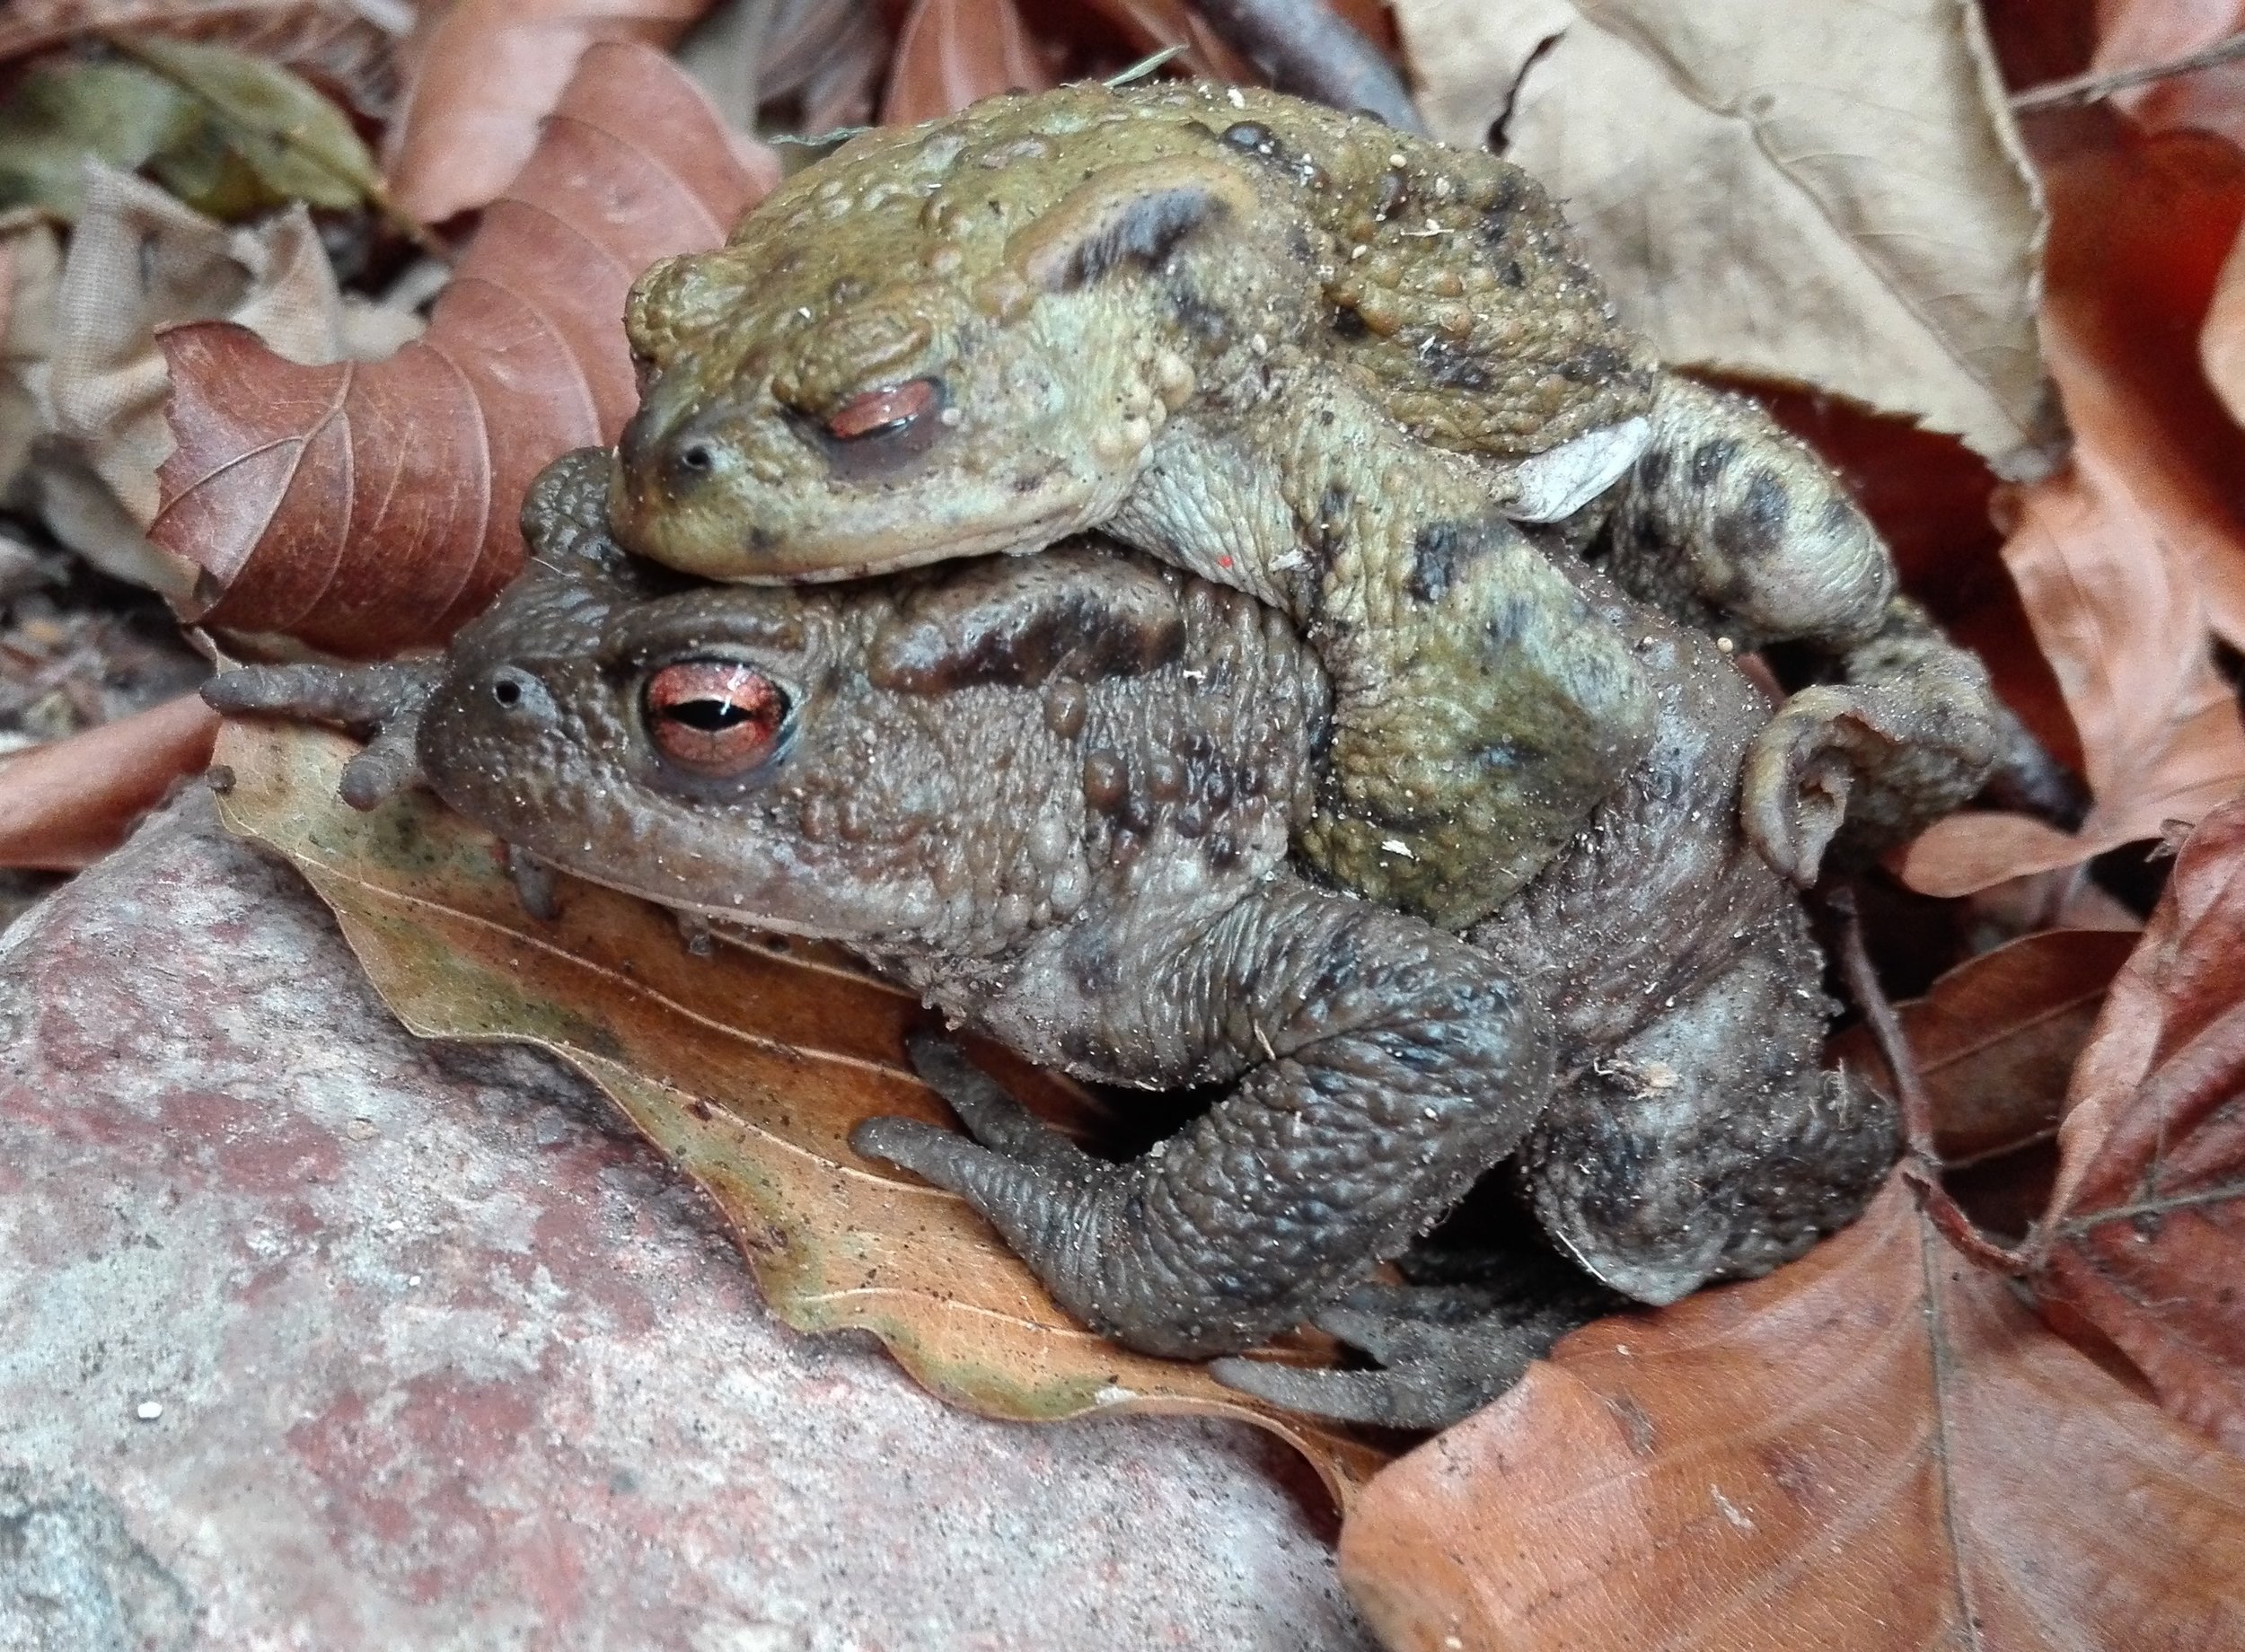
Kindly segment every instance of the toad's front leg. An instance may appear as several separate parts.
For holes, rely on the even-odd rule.
[[[1545,1012],[1475,949],[1419,921],[1289,880],[1267,886],[1180,947],[1148,934],[1136,950],[1146,970],[1120,971],[1127,990],[1097,1006],[1098,1036],[1115,1052],[1190,1047],[1204,1072],[1245,1072],[1236,1088],[1184,1131],[1127,1164],[1098,1161],[1052,1138],[976,1076],[938,1064],[929,1074],[981,1142],[913,1121],[882,1118],[859,1125],[852,1144],[958,1193],[986,1217],[1074,1317],[1131,1347],[1165,1356],[1195,1358],[1251,1347],[1302,1320],[1379,1260],[1398,1253],[1520,1140],[1550,1092],[1554,1044]]]
[[[368,743],[346,766],[338,786],[340,796],[356,810],[371,810],[401,790],[424,784],[414,748],[422,710],[444,672],[442,661],[338,667],[309,664],[247,667],[224,672],[205,685],[201,696],[213,708],[227,716],[266,716],[330,727]]]

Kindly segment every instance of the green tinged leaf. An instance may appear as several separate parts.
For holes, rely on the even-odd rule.
[[[137,58],[192,100],[205,116],[201,129],[149,160],[157,180],[189,204],[216,216],[233,217],[294,201],[331,208],[351,207],[378,194],[379,179],[373,158],[341,110],[304,80],[272,63],[240,51],[153,36],[114,39],[116,47]]]
[[[173,83],[139,66],[119,63],[81,63],[31,71],[0,107],[0,209],[27,206],[42,208],[73,222],[83,209],[83,162],[90,157],[124,170],[138,170],[160,153],[189,140],[203,119],[194,101]]]

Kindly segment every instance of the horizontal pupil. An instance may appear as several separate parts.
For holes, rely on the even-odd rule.
[[[750,720],[752,714],[735,702],[718,699],[698,699],[680,702],[662,709],[659,715],[669,720],[700,732],[712,733],[723,731]]]

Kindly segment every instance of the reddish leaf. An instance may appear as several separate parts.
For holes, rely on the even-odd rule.
[[[207,763],[219,719],[192,693],[138,714],[0,759],[0,866],[68,871],[84,866],[120,843],[136,819],[163,798],[174,782]]]
[[[603,41],[668,46],[707,8],[708,0],[455,0],[427,5],[403,53],[407,86],[384,144],[383,166],[393,200],[406,212],[432,224],[494,200],[529,159],[539,142],[540,123],[576,79],[588,48]],[[612,98],[603,105],[621,114],[625,107]]]
[[[1043,90],[1056,83],[1042,63],[1014,0],[917,0],[900,34],[880,116],[885,124],[907,124],[950,114],[982,98],[1009,90]]]
[[[2245,1453],[2245,798],[2212,813],[2184,847],[2139,948],[2120,974],[2074,1077],[2058,1185],[2034,1251],[2038,1291],[2091,1321],[2143,1370],[2170,1410]]]
[[[2138,936],[2130,932],[2077,928],[2035,934],[1973,958],[1938,979],[1924,997],[1896,1006],[1932,1110],[1936,1150],[1945,1164],[1964,1164],[2011,1149],[2057,1129],[2072,1070],[2114,976],[2133,951]],[[1835,1052],[1889,1091],[1893,1080],[1860,1025],[1835,1041]]]
[[[772,180],[743,171],[701,96],[665,57],[642,47],[602,46],[590,52],[509,196],[495,204],[422,338],[383,362],[304,367],[273,355],[240,327],[199,323],[163,337],[173,385],[168,417],[179,446],[160,473],[163,503],[150,536],[205,571],[197,619],[241,630],[287,633],[334,653],[365,658],[445,637],[513,576],[524,554],[515,517],[529,479],[552,457],[575,444],[612,442],[637,400],[619,318],[629,281],[658,256],[712,244]]]
[[[1855,1226],[1764,1281],[1708,1292],[1657,1314],[1606,1320],[1570,1337],[1501,1402],[1382,1472],[1349,1516],[1340,1549],[1343,1577],[1386,1645],[1398,1652],[1620,1647],[1733,1652],[1880,1652],[1940,1646],[1996,1652],[2063,1647],[2213,1648],[2245,1643],[2245,1464],[2183,1428],[2122,1380],[2040,1326],[2002,1280],[1969,1269],[1935,1237],[1897,1181]]]
[[[2212,140],[2188,136],[2146,140],[2093,115],[2045,125],[2038,147],[2053,206],[2045,346],[2078,438],[2072,465],[2012,496],[2015,525],[2003,554],[2079,733],[2096,808],[2074,837],[2023,818],[1966,814],[1938,824],[1909,850],[1903,871],[1913,886],[1932,894],[1964,894],[2006,877],[2073,864],[2123,843],[2158,836],[2168,819],[2192,821],[2245,781],[2245,734],[2234,694],[2211,665],[2210,630],[2245,639],[2245,437],[2230,420],[2197,364],[2197,336],[2245,201],[2245,161]]]

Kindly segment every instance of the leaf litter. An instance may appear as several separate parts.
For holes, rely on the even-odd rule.
[[[2047,1314],[2081,1346],[2040,1329],[2004,1282],[1972,1272],[1888,1190],[1870,1219],[1770,1279],[1712,1293],[1677,1309],[1605,1322],[1467,1428],[1543,1407],[1518,1431],[1492,1436],[1495,1459],[1465,1456],[1466,1434],[1448,1436],[1390,1471],[1346,1529],[1349,1582],[1396,1645],[1545,1645],[1638,1636],[1646,1622],[1737,1630],[1726,1645],[1895,1645],[1896,1600],[1937,1633],[1992,1648],[2086,1634],[2149,1646],[2237,1639],[2235,1464],[2147,1400],[2130,1359],[2177,1416],[2218,1434],[2235,1426],[2240,1358],[2233,1309],[2208,1279],[2233,1279],[2234,1119],[2208,1102],[2228,1059],[2220,994],[2176,962],[2225,935],[2227,898],[2206,894],[2227,849],[2184,850],[2199,906],[2160,909],[2076,1078],[2076,1118],[2064,1128],[2064,1181],[2051,1222],[2012,1255]],[[2082,859],[2120,841],[2173,836],[2236,788],[2236,716],[2214,639],[2236,642],[2238,436],[2222,401],[2226,321],[2219,274],[2234,240],[2241,198],[2228,152],[2188,133],[2147,145],[2074,117],[2038,117],[2036,160],[2057,210],[2042,340],[2082,439],[2072,464],[2002,497],[2009,575],[1976,549],[1991,576],[2016,580],[2017,607],[1981,601],[1976,610],[2000,655],[2008,638],[2031,671],[1999,680],[2065,704],[2038,710],[2078,742],[2097,796],[2090,821],[2074,835],[2020,816],[1983,816],[1943,844],[1938,838],[1902,863],[1913,879],[2004,891],[2080,887]],[[1692,272],[1725,271],[1765,259],[1773,247],[1799,267],[1818,272],[1822,309],[1800,316],[1781,307],[1705,311],[1705,344],[1671,352],[1822,387],[1968,432],[1985,453],[2020,470],[2048,463],[2033,338],[2035,178],[2005,158],[2008,131],[1970,13],[1943,8],[1924,74],[1887,83],[1852,71],[1846,93],[1813,109],[1740,106],[1761,135],[1788,139],[1805,120],[1820,144],[1865,86],[1906,91],[1933,147],[1848,141],[1836,152],[1874,157],[1846,180],[1901,212],[1941,218],[1932,283],[1976,296],[1962,307],[1943,300],[1911,349],[1871,366],[1848,358],[1849,329],[1878,332],[1876,306],[1853,316],[1831,294],[1871,271],[1913,310],[1924,272],[1841,243],[1817,242],[1813,224],[1740,205],[1772,175],[1815,197],[1811,180],[1767,158],[1684,141],[1700,115],[1680,105],[1673,91],[1616,96],[1624,77],[1606,57],[1586,55],[1601,31],[1644,59],[1699,75],[1681,103],[1718,107],[1709,86],[1751,99],[1786,54],[1765,40],[1747,52],[1724,9],[1624,1],[1509,10],[1501,26],[1523,31],[1492,53],[1483,32],[1497,16],[1462,15],[1444,0],[1402,0],[1398,11],[1438,111],[1448,91],[1506,115],[1503,92],[1519,81],[1506,127],[1515,154],[1563,193],[1592,198],[1565,168],[1521,146],[1586,96],[1597,120],[1567,128],[1646,150],[1598,227],[1618,234],[1620,263],[1595,252],[1626,293],[1633,280],[1653,285],[1682,313]],[[2057,1079],[2126,941],[2033,936],[1945,978],[1924,1005],[1904,1008],[1928,1084],[1955,1112],[1946,1152],[2010,1164],[2053,1125]],[[524,942],[479,930],[446,1015],[476,1018],[476,994],[506,998]],[[830,99],[867,97],[876,28],[806,51]],[[718,1182],[736,1164],[733,1133],[695,1113],[648,1113]],[[894,1041],[850,1044],[869,1083],[904,1086],[874,1105],[941,1116],[902,1071]],[[912,1322],[897,1333],[903,1358],[935,1358],[938,1379],[978,1383],[972,1347]],[[290,558],[331,556],[332,516],[292,523],[278,505],[273,521],[302,528],[289,556],[274,555],[260,580],[277,590],[301,576]],[[1087,1381],[1024,1357],[1032,1375],[999,1374],[1008,1402],[1033,1410]],[[276,629],[320,625],[323,603],[364,602],[380,563],[331,569],[333,592],[281,616]],[[424,130],[451,126],[455,156],[477,147],[465,79],[424,101]],[[1554,1427],[1617,1419],[1628,1455],[1571,1463],[1572,1446]],[[1959,488],[1944,508],[1950,545],[1985,545],[1985,485]],[[1017,16],[1046,52],[1061,49],[1046,6],[946,4],[955,14]],[[1629,1389],[1627,1366],[1674,1331],[1691,1358],[1663,1366],[1663,1380]],[[768,1237],[770,1184],[743,1173],[733,1188],[745,1232]],[[1885,1326],[1874,1362],[1844,1363],[1849,1340],[1814,1328]],[[626,964],[678,951],[660,919],[640,912],[645,945]],[[462,531],[430,567],[471,567],[485,543]],[[1138,0],[1100,7],[1110,22],[1192,9]],[[825,1058],[765,1069],[779,1099]],[[1412,1489],[1428,1454],[1448,1450],[1431,1502]],[[487,65],[504,57],[501,33],[454,37]],[[1918,578],[1939,564],[1943,523],[1929,519]],[[643,82],[640,113],[669,111],[674,93]],[[1748,1453],[1747,1479],[1694,1481]],[[629,980],[587,934],[594,974]],[[1785,72],[1814,88],[1822,66],[1797,55]],[[823,17],[819,0],[782,0],[786,18]],[[1584,1583],[1580,1557],[1605,1554],[1619,1562]],[[1475,92],[1459,66],[1500,66]],[[1941,157],[1913,180],[1897,158]],[[2070,896],[2046,904],[2078,916],[2095,906]],[[418,615],[426,636],[441,634],[446,616]],[[539,111],[524,106],[510,119],[526,134]],[[554,1022],[597,1041],[597,1023]],[[2113,39],[2125,4],[2103,9]],[[329,876],[361,890],[364,871]],[[1800,264],[1800,245],[1822,258]]]

